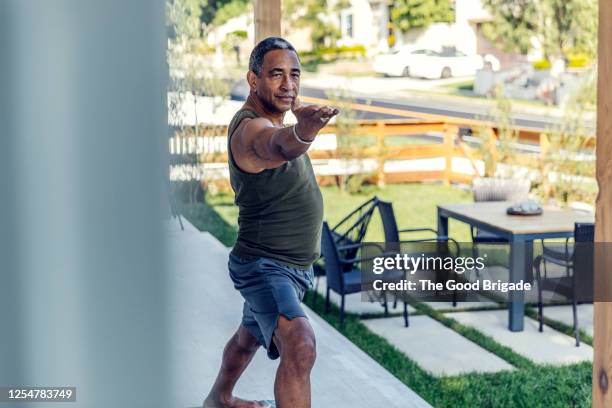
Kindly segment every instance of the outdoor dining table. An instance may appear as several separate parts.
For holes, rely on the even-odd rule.
[[[452,218],[466,223],[474,227],[494,233],[508,240],[510,250],[509,261],[509,282],[519,282],[527,278],[527,271],[531,271],[533,260],[533,241],[540,239],[573,237],[575,222],[594,222],[594,215],[588,212],[552,207],[544,207],[542,215],[508,215],[505,210],[514,204],[510,202],[475,202],[477,203],[442,205],[437,205],[438,227],[438,234],[448,236],[448,219]],[[509,315],[509,330],[514,331],[522,331],[524,327],[524,293],[520,291],[510,292],[508,307]]]

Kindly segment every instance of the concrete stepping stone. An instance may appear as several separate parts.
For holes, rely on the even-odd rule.
[[[410,327],[404,328],[402,317],[385,318],[364,320],[363,323],[373,332],[383,337],[412,360],[425,370],[436,376],[447,376],[458,375],[473,372],[489,373],[515,369],[514,367],[494,354],[486,350],[428,316],[415,316],[410,318]]]
[[[571,305],[560,305],[556,306],[544,306],[543,311],[544,318],[557,321],[565,324],[568,326],[573,327],[573,313]],[[594,309],[593,304],[582,304],[577,306],[578,324],[579,328],[591,336],[593,336],[594,330]]]
[[[487,307],[497,307],[500,305],[498,303],[488,300],[485,296],[476,295],[483,300],[479,301],[468,301],[464,302],[458,301],[456,307],[453,306],[452,302],[423,302],[434,310],[444,310],[450,312],[454,312],[454,309],[460,310],[462,311],[466,309],[477,309]]]
[[[356,293],[345,296],[345,312],[352,313],[359,315],[370,314],[380,314],[384,313],[384,309],[381,303],[376,301],[369,302],[365,300],[362,300],[362,293]],[[389,314],[399,313],[403,313],[403,303],[398,301],[396,309],[393,309],[393,301],[388,303]],[[326,291],[326,276],[321,276],[317,291],[318,293],[325,297]],[[341,300],[341,296],[332,291],[330,294],[330,301],[339,307]],[[416,310],[409,305],[408,308],[410,314]]]
[[[495,265],[486,268],[481,271],[479,278],[475,273],[469,275],[470,281],[473,281],[487,279],[494,281],[500,280],[503,282],[509,282],[509,271],[506,267]],[[568,301],[568,299],[557,293],[546,290],[543,293],[543,300],[545,304],[548,302],[561,302]],[[535,280],[535,271],[533,277],[534,280],[530,282],[533,286],[533,290],[525,292],[525,302],[533,303],[537,302],[537,283]],[[565,270],[553,264],[549,264],[548,269],[549,275],[557,274],[557,275],[561,276],[565,274]]]
[[[462,324],[470,326],[491,337],[498,342],[510,348],[517,353],[539,364],[555,364],[559,365],[587,361],[592,361],[593,351],[591,346],[581,343],[580,347],[575,347],[575,339],[545,325],[543,333],[538,331],[538,321],[525,316],[524,332],[511,332],[508,328],[508,310],[495,310],[491,311],[483,311],[448,313],[447,316],[456,320]]]

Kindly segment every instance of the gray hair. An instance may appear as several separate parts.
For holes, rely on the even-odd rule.
[[[294,51],[297,56],[297,52],[293,46],[285,39],[278,37],[268,37],[257,44],[251,53],[249,61],[249,70],[255,73],[259,77],[261,73],[265,54],[271,50],[280,49],[286,49]]]

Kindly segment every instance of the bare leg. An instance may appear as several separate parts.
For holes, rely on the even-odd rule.
[[[277,408],[311,408],[311,400],[310,373],[316,358],[316,346],[314,333],[307,319],[300,317],[290,320],[281,315],[274,333],[274,341],[280,353],[281,361],[276,375],[275,388],[275,396]]]
[[[235,334],[234,334],[225,347],[221,367],[215,382],[209,394],[203,404],[203,408],[263,408],[269,406],[253,401],[248,401],[237,398],[232,395],[234,387],[240,377],[252,359],[259,347],[258,341],[248,331],[245,327],[241,325]]]

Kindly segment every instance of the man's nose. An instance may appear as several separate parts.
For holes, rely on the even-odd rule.
[[[283,91],[287,91],[292,89],[295,85],[290,75],[285,75],[283,76],[283,80],[281,83],[281,88]]]

